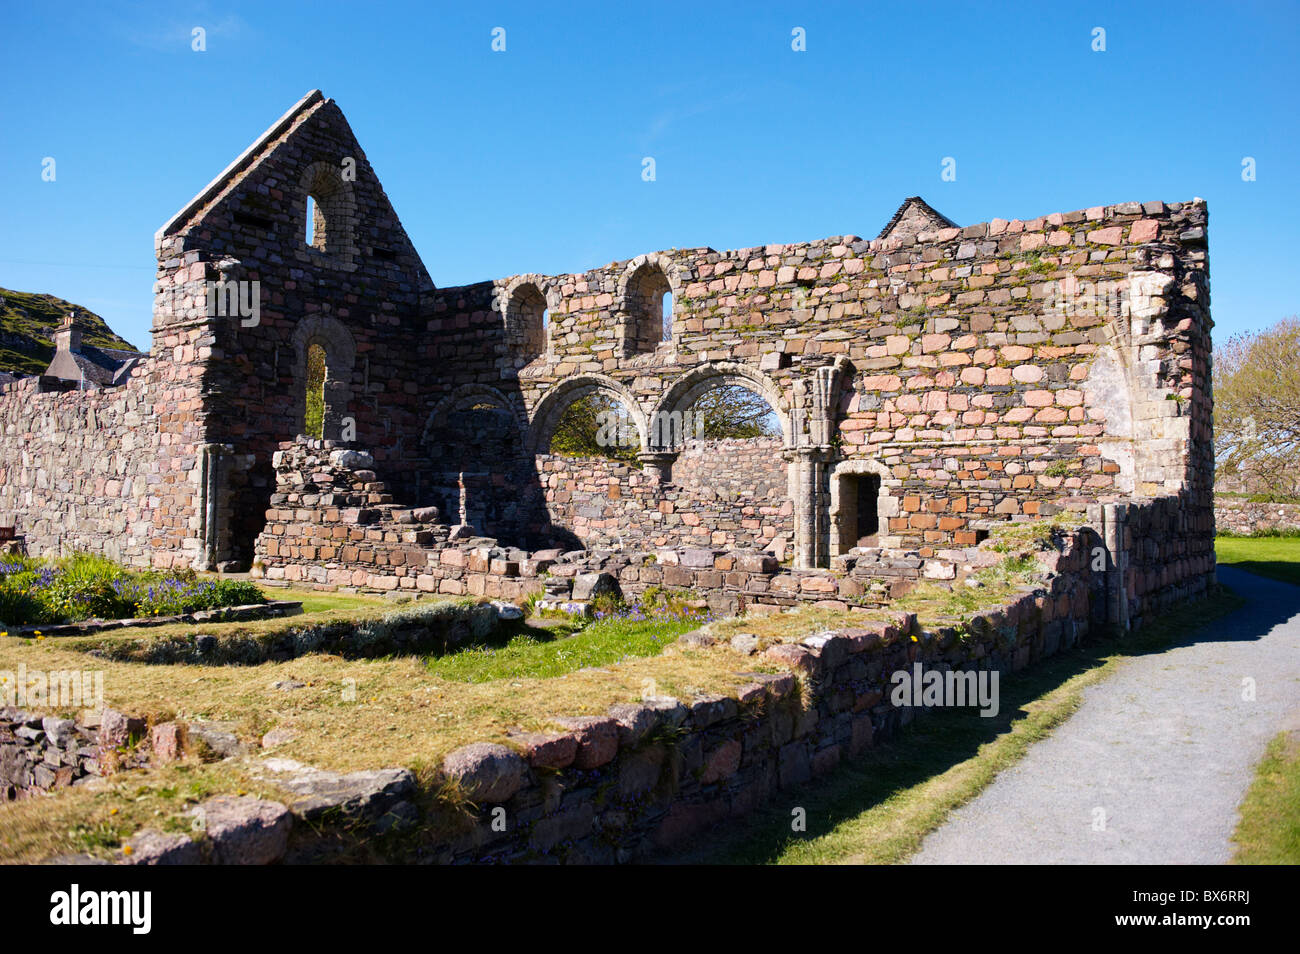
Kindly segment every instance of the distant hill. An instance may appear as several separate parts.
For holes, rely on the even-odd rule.
[[[54,354],[53,336],[64,316],[74,309],[77,315],[76,325],[82,332],[82,342],[101,348],[135,350],[134,346],[114,333],[102,318],[85,308],[51,295],[22,292],[0,288],[0,371],[26,375],[41,373],[47,368]]]

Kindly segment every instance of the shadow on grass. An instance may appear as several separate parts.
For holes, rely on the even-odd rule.
[[[1220,566],[1227,566],[1278,581],[1300,586],[1300,563],[1284,561],[1252,561],[1224,562]]]
[[[792,851],[823,861],[845,860],[845,855],[876,863],[900,863],[917,850],[924,836],[943,822],[950,811],[974,797],[1003,769],[1018,761],[1026,748],[1075,712],[1081,697],[1069,692],[1033,714],[1026,708],[1071,680],[1098,669],[1113,659],[1162,652],[1177,644],[1212,638],[1248,638],[1218,631],[1207,633],[1208,624],[1248,604],[1232,591],[1222,588],[1209,598],[1163,615],[1158,621],[1124,637],[1094,638],[1000,681],[1000,715],[983,719],[973,710],[917,710],[918,718],[893,739],[842,765],[825,778],[777,794],[769,805],[739,823],[732,820],[697,842],[708,847],[657,857],[658,864],[764,864],[784,861]],[[866,852],[844,852],[834,848],[801,852],[799,847],[876,807],[890,808],[897,805],[906,811],[884,819],[869,834]],[[962,764],[970,762],[966,780],[955,779],[931,799],[915,789]],[[1280,620],[1300,611],[1300,592],[1295,602],[1271,607]],[[806,811],[806,832],[792,834],[792,813],[796,807]],[[994,746],[1020,724],[1025,736],[1013,745]]]

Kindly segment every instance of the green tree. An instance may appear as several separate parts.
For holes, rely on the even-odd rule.
[[[551,439],[550,452],[570,456],[601,457],[632,462],[640,451],[638,435],[630,417],[619,403],[606,395],[596,392],[574,401],[564,412]],[[682,422],[687,437],[699,436],[707,440],[780,435],[780,429],[774,412],[764,399],[749,389],[739,385],[722,385],[705,392],[690,410],[690,417]]]
[[[702,425],[690,429],[690,436],[699,433],[704,439],[711,440],[727,438],[751,438],[763,436],[779,436],[780,430],[775,414],[767,401],[756,393],[741,385],[722,385],[705,392],[691,408],[692,422],[701,421]]]
[[[1238,480],[1248,491],[1269,494],[1292,494],[1296,490],[1300,464],[1300,319],[1292,316],[1261,332],[1234,335],[1215,349],[1212,379],[1215,404],[1214,419],[1216,464],[1218,475]]]

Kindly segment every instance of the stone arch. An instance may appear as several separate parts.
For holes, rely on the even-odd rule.
[[[302,319],[295,329],[293,337],[294,359],[294,414],[295,426],[300,433],[305,423],[308,349],[314,344],[323,348],[325,355],[324,411],[323,434],[325,439],[334,440],[344,439],[345,419],[349,417],[352,403],[352,381],[355,364],[356,345],[350,331],[337,319],[318,315]]]
[[[525,434],[528,426],[527,417],[518,401],[512,400],[499,390],[487,385],[470,383],[460,386],[439,400],[435,405],[426,421],[421,438],[422,443],[428,443],[436,429],[456,410],[469,410],[477,403],[492,403],[509,413],[520,433]]]
[[[295,222],[305,223],[309,197],[314,201],[314,242],[310,245],[302,243],[300,257],[319,265],[350,270],[355,269],[357,256],[356,239],[358,224],[355,195],[352,182],[343,179],[339,165],[319,160],[306,166],[299,178],[299,190],[293,205]]]
[[[584,374],[563,380],[547,391],[536,404],[531,417],[526,445],[528,452],[534,455],[548,453],[550,439],[566,409],[574,402],[590,394],[601,393],[618,402],[628,413],[637,429],[642,450],[648,449],[648,429],[645,413],[631,393],[614,379],[598,374]]]
[[[663,294],[671,294],[674,314],[680,309],[680,292],[684,285],[686,277],[679,266],[666,256],[657,252],[639,256],[629,261],[618,281],[616,293],[616,306],[619,319],[618,336],[623,356],[654,352],[660,345],[675,345],[676,337],[675,332],[664,336],[661,303]]]
[[[832,557],[847,552],[855,546],[858,538],[860,481],[865,478],[875,478],[878,482],[875,511],[878,522],[876,546],[892,546],[898,543],[897,536],[889,531],[888,520],[899,515],[899,499],[891,492],[900,485],[886,466],[872,459],[851,459],[841,461],[832,467],[829,476],[830,492],[829,513],[829,553]]]
[[[760,371],[738,362],[718,361],[699,365],[678,378],[658,402],[651,417],[650,449],[666,451],[680,450],[678,434],[667,423],[691,407],[702,394],[716,387],[733,384],[748,388],[766,400],[778,418],[785,447],[795,446],[788,401],[780,387]]]
[[[542,356],[551,357],[550,329],[544,320],[546,313],[553,310],[553,290],[549,278],[535,274],[527,274],[514,277],[505,285],[498,288],[494,307],[502,315],[506,345],[510,355],[522,358],[525,363]]]

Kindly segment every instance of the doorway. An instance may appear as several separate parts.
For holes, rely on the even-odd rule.
[[[845,553],[856,547],[878,547],[881,534],[881,476],[873,473],[842,473],[836,476],[835,487],[838,506],[834,514],[835,526],[835,540],[838,544],[836,552]]]

